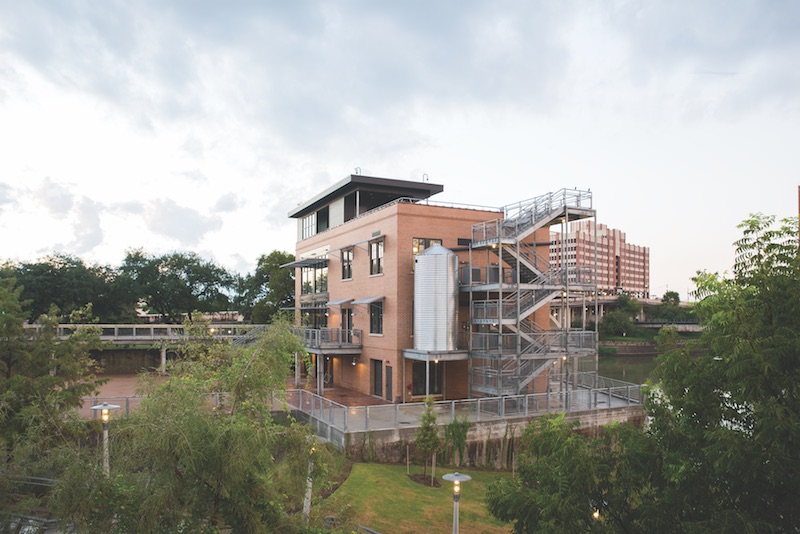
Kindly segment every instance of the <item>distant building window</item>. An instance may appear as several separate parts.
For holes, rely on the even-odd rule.
[[[370,242],[370,274],[372,275],[384,273],[383,272],[384,241],[384,239]]]
[[[352,266],[354,251],[351,247],[350,249],[345,249],[341,251],[342,277],[343,280],[352,278]]]
[[[383,334],[383,301],[375,302],[370,304],[370,334]]]
[[[302,219],[301,235],[301,239],[306,239],[316,234],[317,232],[317,221],[316,212],[307,216]]]
[[[442,245],[442,240],[433,238],[412,238],[412,252],[414,256],[415,256],[431,246],[435,244]]]

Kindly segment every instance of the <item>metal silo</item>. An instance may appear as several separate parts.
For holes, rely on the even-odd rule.
[[[458,288],[457,275],[458,259],[455,253],[436,243],[419,254],[415,258],[414,295],[414,349],[425,351],[456,351],[458,327],[457,320]]]

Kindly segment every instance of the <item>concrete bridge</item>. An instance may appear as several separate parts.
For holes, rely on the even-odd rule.
[[[91,328],[98,330],[100,334],[100,340],[104,343],[119,347],[158,348],[161,354],[160,363],[161,373],[165,372],[167,355],[169,349],[193,339],[201,339],[192,335],[192,330],[183,325],[157,324],[144,325],[140,324],[61,324],[56,327],[55,335],[60,339],[66,339],[80,329]],[[207,333],[211,338],[230,340],[233,344],[246,343],[255,339],[258,334],[266,329],[268,325],[236,324],[210,324],[207,328]],[[32,333],[41,331],[42,326],[35,324],[31,325],[25,324],[24,329]]]

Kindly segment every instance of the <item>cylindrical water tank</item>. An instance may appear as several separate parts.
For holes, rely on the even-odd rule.
[[[457,320],[458,302],[458,286],[457,275],[458,259],[455,253],[436,243],[419,254],[415,258],[414,295],[414,346],[415,350],[434,351],[450,351],[457,349],[458,324]]]

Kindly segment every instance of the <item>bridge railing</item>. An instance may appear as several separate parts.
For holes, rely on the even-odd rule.
[[[110,324],[63,324],[56,327],[55,336],[64,339],[75,333],[80,328],[94,328],[100,331],[101,340],[118,342],[131,341],[184,340],[188,338],[187,329],[182,325],[174,325]],[[237,339],[259,329],[263,329],[265,325],[256,325],[252,324],[242,325],[220,324],[210,324],[207,331],[212,337],[227,339]],[[44,327],[40,325],[29,325],[25,324],[24,329],[32,333],[39,333]]]

